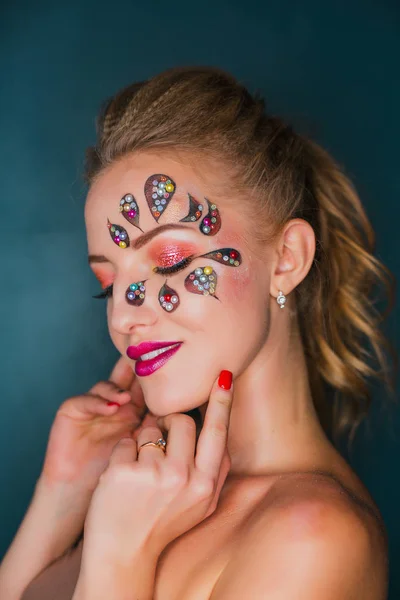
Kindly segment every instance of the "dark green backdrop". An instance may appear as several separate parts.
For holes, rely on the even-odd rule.
[[[223,0],[199,3],[70,0],[63,2],[3,1],[0,8],[0,73],[1,299],[1,397],[0,448],[2,460],[0,487],[1,534],[0,553],[6,550],[24,514],[41,467],[49,429],[58,406],[67,397],[83,392],[108,373],[116,357],[106,329],[104,304],[90,298],[99,289],[87,266],[83,211],[85,189],[80,178],[84,147],[93,141],[95,116],[100,103],[124,84],[151,76],[167,67],[184,64],[211,64],[230,70],[252,88],[263,91],[272,110],[290,118],[300,131],[311,132],[344,166],[358,188],[377,233],[377,255],[399,276],[400,270],[398,246],[399,192],[400,87],[398,73],[399,57],[400,11],[396,2],[356,0],[346,2]],[[381,507],[390,536],[391,600],[400,595],[400,575],[394,571],[400,560],[399,408],[388,414],[381,407],[387,398],[383,387],[375,387],[368,438],[364,425],[359,431],[350,461]],[[394,342],[398,339],[399,326],[395,310],[386,326]]]

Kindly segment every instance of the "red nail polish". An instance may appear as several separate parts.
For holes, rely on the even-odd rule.
[[[107,404],[108,406],[115,405],[120,406],[118,403],[110,401],[108,401]]]
[[[223,389],[228,390],[231,388],[232,380],[232,374],[230,371],[226,370],[222,370],[219,377],[218,382],[219,387]]]

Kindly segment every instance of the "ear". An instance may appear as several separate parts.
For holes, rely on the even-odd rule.
[[[273,263],[270,284],[270,294],[276,298],[280,289],[286,295],[298,286],[308,273],[312,265],[315,253],[316,243],[314,231],[310,224],[303,219],[293,219],[285,225],[275,249],[275,259]]]

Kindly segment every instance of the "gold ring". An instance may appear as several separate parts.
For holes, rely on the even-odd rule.
[[[151,441],[143,444],[138,448],[138,454],[140,450],[141,449],[146,446],[154,446],[161,449],[164,453],[165,455],[166,449],[166,442],[163,438],[159,438],[156,443]]]

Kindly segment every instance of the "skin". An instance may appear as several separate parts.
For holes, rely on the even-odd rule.
[[[314,599],[347,598],[384,599],[386,586],[385,543],[380,531],[378,510],[364,486],[327,439],[321,427],[312,401],[303,348],[297,325],[293,291],[309,273],[315,252],[315,235],[310,225],[301,219],[293,219],[286,224],[276,242],[261,249],[252,246],[251,223],[242,208],[240,198],[224,196],[220,182],[221,167],[189,163],[176,153],[148,151],[124,158],[101,173],[90,189],[85,209],[89,254],[105,256],[106,261],[92,265],[99,279],[114,284],[114,296],[106,303],[110,336],[123,357],[128,346],[145,341],[184,341],[181,349],[160,369],[148,377],[138,378],[147,405],[152,414],[160,417],[185,412],[198,406],[205,416],[211,388],[221,370],[228,369],[233,373],[234,389],[226,446],[230,457],[229,472],[219,495],[221,509],[215,517],[220,522],[244,505],[245,492],[260,494],[261,507],[256,528],[247,527],[240,547],[225,567],[210,597],[214,599],[263,598],[267,591],[272,600],[291,597]],[[206,264],[204,258],[195,259],[184,271],[168,277],[168,283],[180,296],[180,308],[169,315],[158,303],[158,292],[165,278],[154,273],[154,245],[169,247],[185,248],[185,243],[202,254],[224,247],[236,248],[243,258],[240,267],[231,269],[215,262],[211,263],[218,276],[218,302],[213,298],[188,293],[184,288],[184,279],[189,272]],[[187,193],[217,203],[223,225],[215,236],[206,236],[200,232],[196,223],[188,224],[188,229],[164,231],[145,246],[122,250],[114,245],[104,224],[108,218],[118,224],[118,200],[127,191],[131,192],[140,206],[141,226],[144,232],[181,219],[187,214]],[[150,173],[169,174],[178,185],[174,199],[156,225],[145,204],[143,185]],[[125,302],[124,293],[131,281],[145,280],[146,300],[141,307],[131,307]],[[280,289],[288,299],[283,311],[276,302]],[[149,439],[158,438],[161,431],[154,426]],[[207,531],[201,543],[206,546],[213,533]],[[128,233],[133,243],[140,233],[132,229]]]

